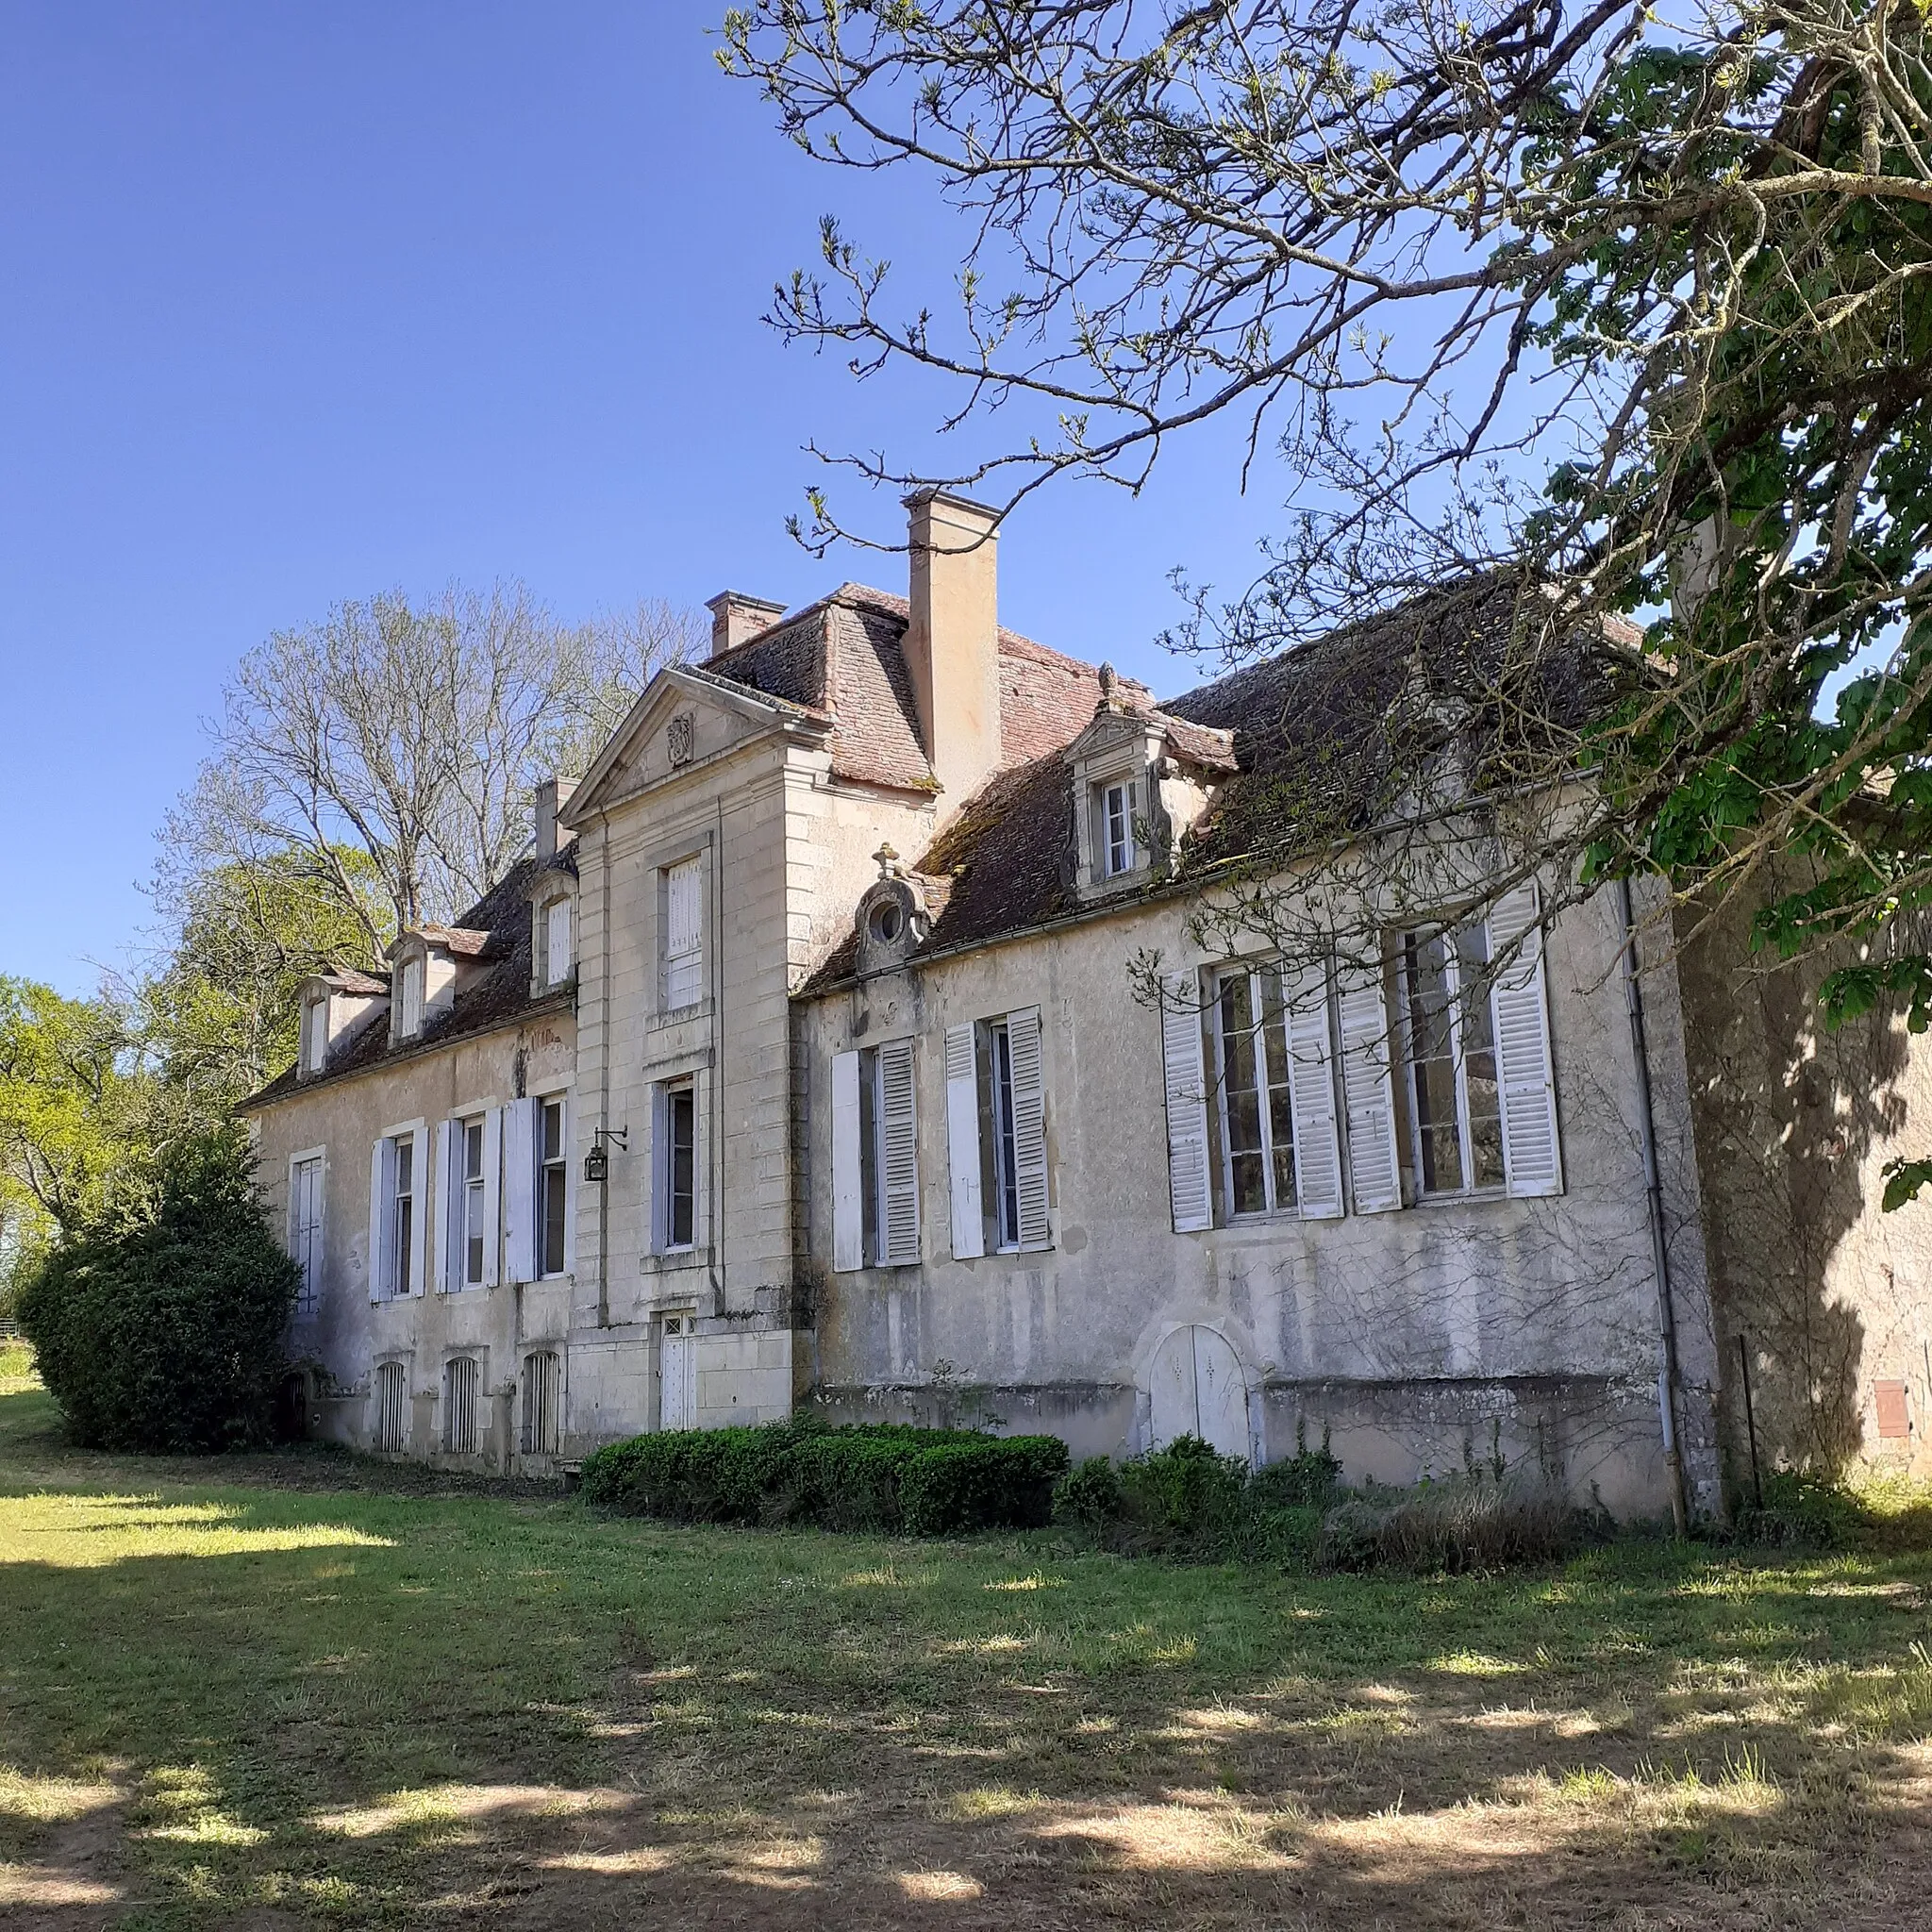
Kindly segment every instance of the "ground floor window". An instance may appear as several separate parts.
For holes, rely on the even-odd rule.
[[[1288,1210],[1297,1206],[1291,1054],[1283,975],[1278,964],[1224,972],[1218,976],[1213,1018],[1224,1198],[1233,1217]]]
[[[479,1365],[473,1357],[451,1357],[445,1366],[443,1395],[444,1408],[443,1449],[447,1455],[473,1456],[480,1452]]]
[[[323,1261],[323,1188],[324,1163],[321,1155],[295,1160],[291,1171],[291,1250],[301,1274],[295,1310],[298,1315],[312,1314],[319,1307]]]
[[[521,1454],[549,1456],[558,1453],[561,1387],[561,1359],[555,1351],[537,1351],[525,1359],[522,1409]]]
[[[1410,931],[1402,935],[1401,970],[1407,1053],[1406,1082],[1417,1186],[1424,1196],[1504,1187],[1505,1174],[1502,1111],[1491,1006],[1485,980],[1489,958],[1488,935],[1480,924],[1450,930]]]
[[[407,1374],[403,1364],[391,1361],[379,1364],[375,1372],[374,1384],[375,1415],[374,1446],[379,1453],[400,1453],[408,1447],[408,1422]]]
[[[658,1252],[689,1251],[695,1245],[696,1116],[694,1081],[687,1079],[659,1086],[657,1091],[652,1184],[653,1188],[652,1212],[654,1245]]]
[[[569,1172],[565,1100],[561,1095],[541,1101],[539,1125],[540,1257],[539,1271],[542,1276],[562,1275],[568,1269],[567,1241]]]

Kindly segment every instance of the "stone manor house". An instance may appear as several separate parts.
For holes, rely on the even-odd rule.
[[[1327,1436],[1351,1479],[1536,1463],[1622,1513],[1669,1510],[1676,1467],[1690,1512],[1715,1511],[1748,1475],[1751,1432],[1764,1464],[1864,1456],[1923,1465],[1932,1369],[1924,1209],[1880,1217],[1875,1182],[1927,1080],[1924,1053],[1890,1020],[1820,1033],[1810,974],[1766,971],[1729,913],[1635,979],[1626,969],[1627,901],[1614,889],[1547,919],[1533,882],[1507,894],[1489,923],[1389,932],[1379,965],[1209,953],[1190,926],[1202,868],[1299,770],[1377,729],[1428,667],[1494,620],[1482,596],[1448,593],[1158,706],[1143,688],[1000,627],[991,513],[936,491],[910,498],[908,597],[846,584],[801,610],[723,593],[708,660],[660,670],[581,781],[542,789],[529,854],[458,924],[403,932],[382,974],[330,973],[305,986],[299,1063],[249,1102],[266,1190],[303,1273],[291,1340],[313,1432],[366,1449],[474,1470],[559,1473],[598,1444],[641,1431],[764,1422],[810,1404],[835,1419],[938,1418],[965,1391],[1016,1429],[1058,1431],[1076,1454],[1127,1455],[1190,1431],[1257,1461]],[[1128,962],[1158,949],[1171,1001],[1136,999]],[[1516,962],[1474,1000],[1457,988],[1512,946]]]

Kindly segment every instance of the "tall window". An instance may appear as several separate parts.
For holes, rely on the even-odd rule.
[[[558,1452],[560,1413],[561,1363],[557,1352],[545,1350],[533,1353],[525,1361],[522,1412],[521,1452],[525,1455],[554,1455]]]
[[[1489,955],[1485,929],[1474,924],[1449,931],[1412,931],[1403,935],[1401,957],[1407,1054],[1407,1081],[1418,1186],[1424,1194],[1440,1194],[1503,1187],[1505,1179],[1502,1119],[1491,1005],[1482,980]]]
[[[1296,1206],[1291,1056],[1281,971],[1274,965],[1222,974],[1216,987],[1215,1025],[1224,1194],[1232,1214],[1239,1216],[1291,1209]]]
[[[699,1003],[704,992],[702,858],[692,858],[667,868],[663,874],[663,981],[666,1010],[676,1010]]]
[[[291,1251],[302,1274],[296,1306],[297,1314],[312,1314],[319,1305],[323,1261],[323,1158],[317,1156],[294,1161],[291,1173]]]
[[[401,970],[399,1014],[399,1034],[404,1039],[413,1038],[421,1031],[423,1021],[424,967],[421,958],[412,958],[405,962]]]
[[[470,1456],[480,1452],[479,1371],[477,1360],[469,1357],[456,1357],[445,1364],[443,1396],[443,1447],[445,1454]]]
[[[1011,1032],[1007,1020],[993,1021],[987,1030],[990,1063],[996,1238],[999,1248],[1020,1246],[1019,1165]]]
[[[406,1296],[415,1291],[415,1142],[412,1135],[402,1135],[391,1140],[392,1190],[389,1205],[388,1292],[392,1297]]]
[[[540,1141],[540,1274],[546,1276],[561,1275],[567,1271],[566,1239],[569,1175],[564,1098],[559,1096],[541,1102],[539,1125]]]
[[[1091,821],[1094,875],[1103,881],[1130,874],[1140,866],[1141,856],[1137,841],[1135,821],[1139,804],[1140,785],[1133,779],[1124,778],[1097,783],[1091,791]]]
[[[544,909],[544,960],[546,983],[554,986],[561,983],[571,972],[573,963],[572,940],[572,907],[567,897],[551,902]]]
[[[461,1136],[460,1225],[463,1231],[462,1279],[465,1286],[482,1285],[484,1279],[487,1226],[486,1217],[485,1124],[481,1117],[458,1124]]]
[[[921,1258],[917,1130],[912,1041],[904,1039],[850,1055],[857,1078],[834,1067],[835,1135],[841,1131],[841,1078],[852,1078],[857,1091],[858,1253],[866,1266],[912,1264]],[[848,1147],[834,1146],[835,1192],[842,1174],[853,1166]]]
[[[690,1250],[694,1244],[695,1216],[695,1083],[684,1081],[666,1085],[658,1090],[654,1183],[654,1221],[657,1246],[663,1251]]]

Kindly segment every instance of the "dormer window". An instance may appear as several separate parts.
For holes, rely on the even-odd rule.
[[[299,1060],[299,1070],[304,1074],[314,1074],[324,1070],[326,1061],[328,1042],[328,1002],[326,994],[305,1001],[302,1011]]]
[[[534,991],[547,991],[562,985],[570,978],[575,963],[572,899],[566,893],[537,903],[534,911]]]
[[[1101,836],[1099,841],[1104,875],[1109,878],[1121,876],[1135,871],[1141,863],[1135,830],[1139,786],[1132,781],[1116,781],[1098,788],[1100,798]]]
[[[401,1039],[413,1039],[421,1032],[423,1021],[424,963],[419,956],[405,961],[401,969],[398,1033]]]

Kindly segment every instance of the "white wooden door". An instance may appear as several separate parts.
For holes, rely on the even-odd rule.
[[[1161,1341],[1154,1361],[1151,1381],[1153,1445],[1157,1450],[1183,1435],[1197,1436],[1222,1454],[1248,1459],[1250,1453],[1246,1384],[1238,1355],[1224,1338],[1210,1328],[1197,1324],[1176,1329]]]
[[[664,1319],[660,1366],[660,1429],[680,1430],[696,1427],[695,1348],[694,1317],[670,1316]]]

